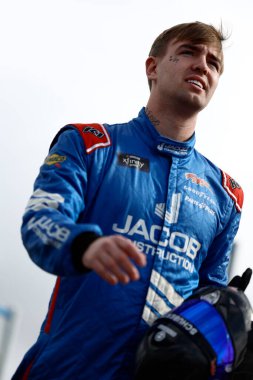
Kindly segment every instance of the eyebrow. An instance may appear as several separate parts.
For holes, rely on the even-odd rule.
[[[183,44],[179,46],[177,50],[182,49],[188,49],[198,52],[199,52],[203,49],[198,45],[194,44]],[[209,52],[208,55],[214,60],[221,66],[222,64],[222,62],[220,58],[214,54]]]

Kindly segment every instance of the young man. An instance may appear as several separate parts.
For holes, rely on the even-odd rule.
[[[194,132],[198,113],[207,105],[216,88],[223,69],[222,33],[211,26],[198,22],[178,25],[162,33],[154,43],[146,63],[146,70],[151,90],[147,106],[140,111],[138,117],[125,124],[78,124],[65,126],[53,140],[49,154],[42,166],[24,216],[22,230],[24,244],[35,263],[45,270],[58,276],[47,314],[37,342],[26,354],[13,379],[67,379],[131,380],[133,376],[136,348],[145,331],[155,319],[179,304],[199,286],[211,284],[222,286],[227,285],[227,269],[232,243],[238,228],[243,198],[242,190],[236,182],[194,149],[195,139]]]

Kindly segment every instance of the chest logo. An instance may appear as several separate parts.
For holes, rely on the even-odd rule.
[[[191,181],[191,182],[201,186],[201,187],[205,187],[209,189],[211,191],[212,191],[210,186],[208,182],[201,178],[196,175],[197,174],[191,173],[185,173],[185,178]]]
[[[121,153],[119,154],[118,155],[118,164],[125,167],[132,168],[142,171],[149,172],[149,160],[141,157],[130,154],[125,154]]]

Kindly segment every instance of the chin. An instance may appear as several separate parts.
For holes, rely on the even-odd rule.
[[[193,95],[189,101],[189,102],[193,108],[194,108],[196,112],[200,112],[202,110],[208,105],[209,101],[209,100],[201,98],[200,97],[195,95],[194,97]]]
[[[199,101],[201,100],[195,97],[196,98],[181,99],[181,103],[183,99],[184,108],[185,107],[187,107],[192,112],[197,113],[201,111],[207,106],[207,102]]]

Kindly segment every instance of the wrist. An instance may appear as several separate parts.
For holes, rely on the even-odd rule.
[[[90,245],[96,240],[100,237],[100,236],[93,232],[83,232],[74,239],[71,246],[72,259],[73,263],[74,266],[79,273],[86,273],[90,271],[90,269],[85,267],[83,264],[82,259],[85,252]]]

